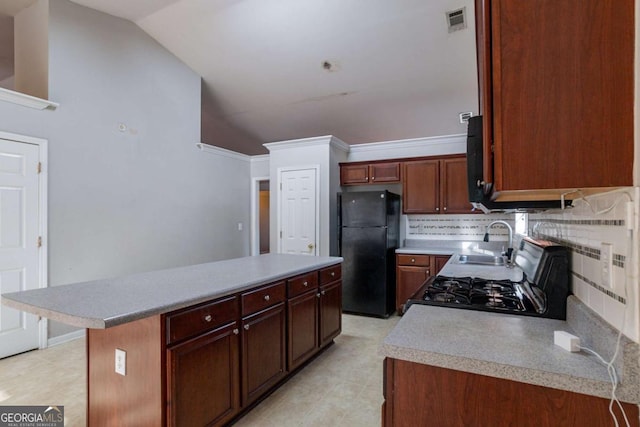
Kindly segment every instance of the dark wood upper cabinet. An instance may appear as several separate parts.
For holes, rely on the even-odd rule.
[[[516,192],[541,190],[548,195],[560,194],[562,189],[633,186],[634,131],[634,0],[543,0],[532,2],[517,0],[476,0],[477,39],[481,111],[484,127],[485,181],[492,182],[500,200],[517,199]]]
[[[439,168],[439,160],[417,160],[413,161],[408,161],[403,163],[403,212],[407,214],[418,213],[440,213],[440,198],[439,182],[440,177]]]
[[[443,213],[452,214],[460,214],[471,213],[473,207],[469,201],[467,175],[467,164],[466,157],[453,158],[443,159],[440,164],[441,180],[441,196]]]
[[[458,214],[473,213],[473,207],[469,202],[467,186],[467,164],[465,156],[448,156],[450,157],[435,158],[407,161],[403,162],[403,213],[408,214]]]
[[[380,162],[357,162],[340,164],[340,169],[341,185],[357,185],[383,183],[400,183],[400,162],[396,161],[382,161]]]

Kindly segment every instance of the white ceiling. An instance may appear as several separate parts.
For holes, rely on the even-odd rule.
[[[478,112],[473,0],[109,0],[72,0],[77,3],[134,21],[144,30],[203,77],[203,142],[250,154],[266,153],[261,143],[331,134],[350,144],[464,133],[467,127],[458,122],[458,113],[467,111]],[[465,30],[448,33],[444,12],[466,6],[468,26]],[[323,61],[330,61],[336,69],[329,72],[322,67]]]

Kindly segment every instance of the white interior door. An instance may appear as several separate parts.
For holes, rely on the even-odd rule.
[[[39,180],[38,176],[39,146],[37,145],[0,139],[0,294],[4,293],[39,288],[39,246],[38,242],[39,226]],[[0,305],[0,358],[37,348],[39,344],[38,317]]]
[[[313,255],[317,255],[317,189],[316,185],[317,177],[317,168],[282,171],[280,175],[281,191],[281,207],[280,211],[281,217],[280,252],[284,253]]]

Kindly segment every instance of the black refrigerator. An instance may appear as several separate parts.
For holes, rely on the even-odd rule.
[[[340,256],[344,257],[343,268],[343,312],[382,317],[387,317],[395,310],[395,250],[398,246],[399,238],[400,196],[386,191],[369,191],[338,193]]]

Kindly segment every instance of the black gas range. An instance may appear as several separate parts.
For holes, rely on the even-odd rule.
[[[522,269],[523,275],[520,281],[486,279],[479,277],[457,277],[435,276],[427,280],[419,290],[405,305],[405,311],[413,304],[431,305],[550,318],[565,320],[566,316],[566,301],[569,294],[569,260],[567,248],[549,242],[524,238],[515,257],[516,268]]]

